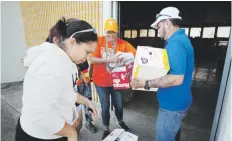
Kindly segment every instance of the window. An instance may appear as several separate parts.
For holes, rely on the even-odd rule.
[[[230,34],[230,27],[218,27],[217,36],[217,37],[228,38],[229,38]]]
[[[153,29],[149,29],[148,33],[148,37],[155,37],[156,31]]]
[[[228,45],[228,41],[219,41],[218,45],[221,46],[227,46]]]
[[[147,37],[147,29],[141,29],[140,32],[140,37]]]
[[[137,30],[132,30],[132,38],[136,38],[137,36]]]
[[[201,28],[191,28],[190,33],[190,37],[195,38],[196,37],[200,37],[201,33]]]
[[[189,29],[189,28],[183,28],[181,29],[185,29],[185,33],[188,37]]]
[[[124,33],[124,38],[131,38],[131,30],[125,30]]]
[[[215,27],[204,27],[203,30],[203,36],[201,37],[206,38],[214,38],[215,32]]]

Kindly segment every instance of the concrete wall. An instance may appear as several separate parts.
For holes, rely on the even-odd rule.
[[[231,94],[232,96],[231,89],[231,74],[230,72],[229,77],[227,84],[226,91],[223,103],[222,110],[219,122],[219,124],[216,136],[216,141],[230,141],[232,137],[231,126],[231,118],[232,120],[231,113]],[[230,69],[231,71],[231,68]]]
[[[63,16],[67,18],[72,17],[85,20],[89,22],[96,30],[98,33],[98,35],[102,35],[102,18],[103,14],[102,11],[102,7],[103,3],[99,1],[89,2],[80,1],[70,2],[47,2],[1,2],[1,10],[2,22],[1,26],[2,54],[1,58],[2,66],[1,65],[2,70],[1,77],[2,75],[1,83],[6,83],[11,82],[22,81],[26,70],[23,66],[21,61],[24,57],[24,52],[25,54],[27,48],[41,43],[45,41],[46,37],[48,36],[49,30],[55,23],[59,18]]]
[[[6,83],[11,82],[22,81],[24,77],[26,70],[23,66],[21,59],[23,59],[25,51],[26,51],[26,43],[25,39],[23,22],[21,14],[20,3],[21,2],[8,2],[4,1],[6,2],[1,2],[1,18],[2,16],[1,23],[1,74],[1,83]]]

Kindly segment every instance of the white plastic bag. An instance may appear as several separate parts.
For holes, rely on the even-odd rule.
[[[118,51],[116,54],[117,57],[118,55],[118,59],[124,59],[120,62],[116,63],[111,63],[108,65],[112,68],[114,68],[124,66],[127,64],[128,64],[128,62],[134,61],[135,58],[133,54],[129,52],[122,52]]]

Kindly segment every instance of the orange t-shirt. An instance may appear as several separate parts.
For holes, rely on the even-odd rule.
[[[93,75],[92,77],[94,82],[97,86],[106,87],[112,87],[113,85],[113,83],[111,75],[106,69],[106,64],[93,64]],[[130,52],[134,54],[134,55],[136,54],[136,50],[131,44],[126,41],[119,38],[117,40],[117,45],[115,50],[114,53],[115,55],[118,51],[125,52]],[[102,56],[105,52],[106,48],[106,37],[104,36],[98,38],[98,44],[95,51],[92,55],[92,56],[100,58],[102,58]],[[113,50],[114,44],[109,42],[108,43],[108,52],[110,55]]]

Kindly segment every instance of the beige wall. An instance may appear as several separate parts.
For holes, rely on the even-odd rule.
[[[88,2],[82,1],[74,1],[76,2],[69,1],[49,2],[43,1],[29,2],[23,1],[25,2],[20,2],[22,13],[23,22],[25,30],[25,35],[27,46],[30,47],[41,43],[45,40],[48,35],[49,30],[56,22],[59,18],[63,16],[67,18],[71,18],[72,17],[80,19],[85,20],[88,22],[95,28],[99,35],[102,35],[102,2],[98,1],[92,1]]]

